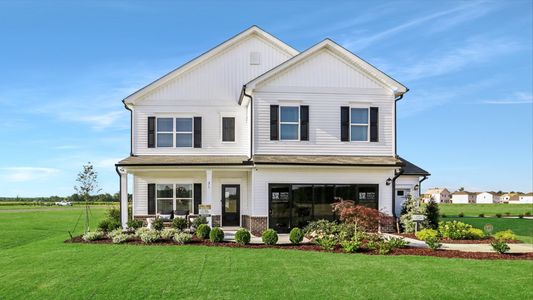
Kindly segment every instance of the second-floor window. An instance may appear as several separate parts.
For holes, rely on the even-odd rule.
[[[222,120],[222,141],[225,142],[235,142],[235,117],[223,117]]]
[[[300,127],[300,115],[299,110],[300,112],[299,106],[280,106],[280,119],[279,117],[280,123],[280,140],[299,140]]]
[[[193,143],[193,118],[157,118],[156,128],[157,132],[156,141],[157,139],[157,147],[192,147]]]
[[[369,123],[369,108],[351,108],[350,119],[350,141],[368,141]]]

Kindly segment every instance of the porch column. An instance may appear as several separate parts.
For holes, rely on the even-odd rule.
[[[206,169],[206,203],[213,205],[212,196],[212,169],[208,169],[207,171]],[[213,207],[212,208],[213,210]]]
[[[120,216],[122,228],[125,229],[127,228],[128,216],[128,193],[127,172],[122,168],[118,168],[117,171],[119,173],[120,179]]]

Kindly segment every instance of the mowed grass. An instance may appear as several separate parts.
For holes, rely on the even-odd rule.
[[[533,204],[506,204],[502,203],[496,204],[447,204],[441,203],[439,205],[440,213],[449,216],[457,216],[462,213],[466,216],[473,216],[477,217],[478,215],[483,213],[486,216],[493,216],[499,213],[503,215],[509,213],[515,216],[521,214],[525,215],[528,211],[533,217]]]
[[[166,299],[353,299],[485,299],[489,298],[510,299],[533,299],[533,261],[487,261],[408,256],[374,256],[267,249],[235,249],[218,247],[176,246],[94,245],[63,243],[82,210],[76,207],[66,210],[32,211],[0,211],[0,299]],[[103,216],[105,208],[100,207],[92,209],[94,223]]]
[[[442,221],[450,221],[455,220],[469,224],[480,229],[484,229],[485,224],[491,224],[493,227],[493,234],[497,232],[510,229],[516,234],[518,239],[526,243],[533,243],[533,219],[505,218],[472,218],[466,217],[462,218],[454,217],[452,218],[448,217],[446,218],[441,218]]]

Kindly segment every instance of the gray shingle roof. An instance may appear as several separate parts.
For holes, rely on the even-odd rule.
[[[423,169],[408,161],[401,157],[400,156],[400,160],[404,163],[404,166],[402,168],[404,172],[403,171],[403,175],[413,175],[426,176],[430,176],[431,174]]]

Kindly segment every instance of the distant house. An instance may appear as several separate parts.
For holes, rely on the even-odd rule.
[[[445,188],[432,188],[427,190],[424,194],[424,201],[426,202],[432,199],[437,203],[451,203],[451,195],[450,191]]]
[[[475,202],[479,204],[486,204],[499,203],[500,197],[497,193],[493,192],[481,192],[476,195],[476,200]]]
[[[458,191],[453,193],[452,192],[452,197],[451,199],[452,203],[457,204],[465,204],[476,203],[476,193],[474,193],[466,191]]]
[[[530,192],[530,193],[518,195],[518,199],[519,198],[517,202],[513,201],[512,203],[511,201],[508,203],[519,204],[533,204],[533,192]]]
[[[503,203],[519,203],[519,194],[513,193],[505,193],[507,194],[503,194],[500,198],[500,202]]]

